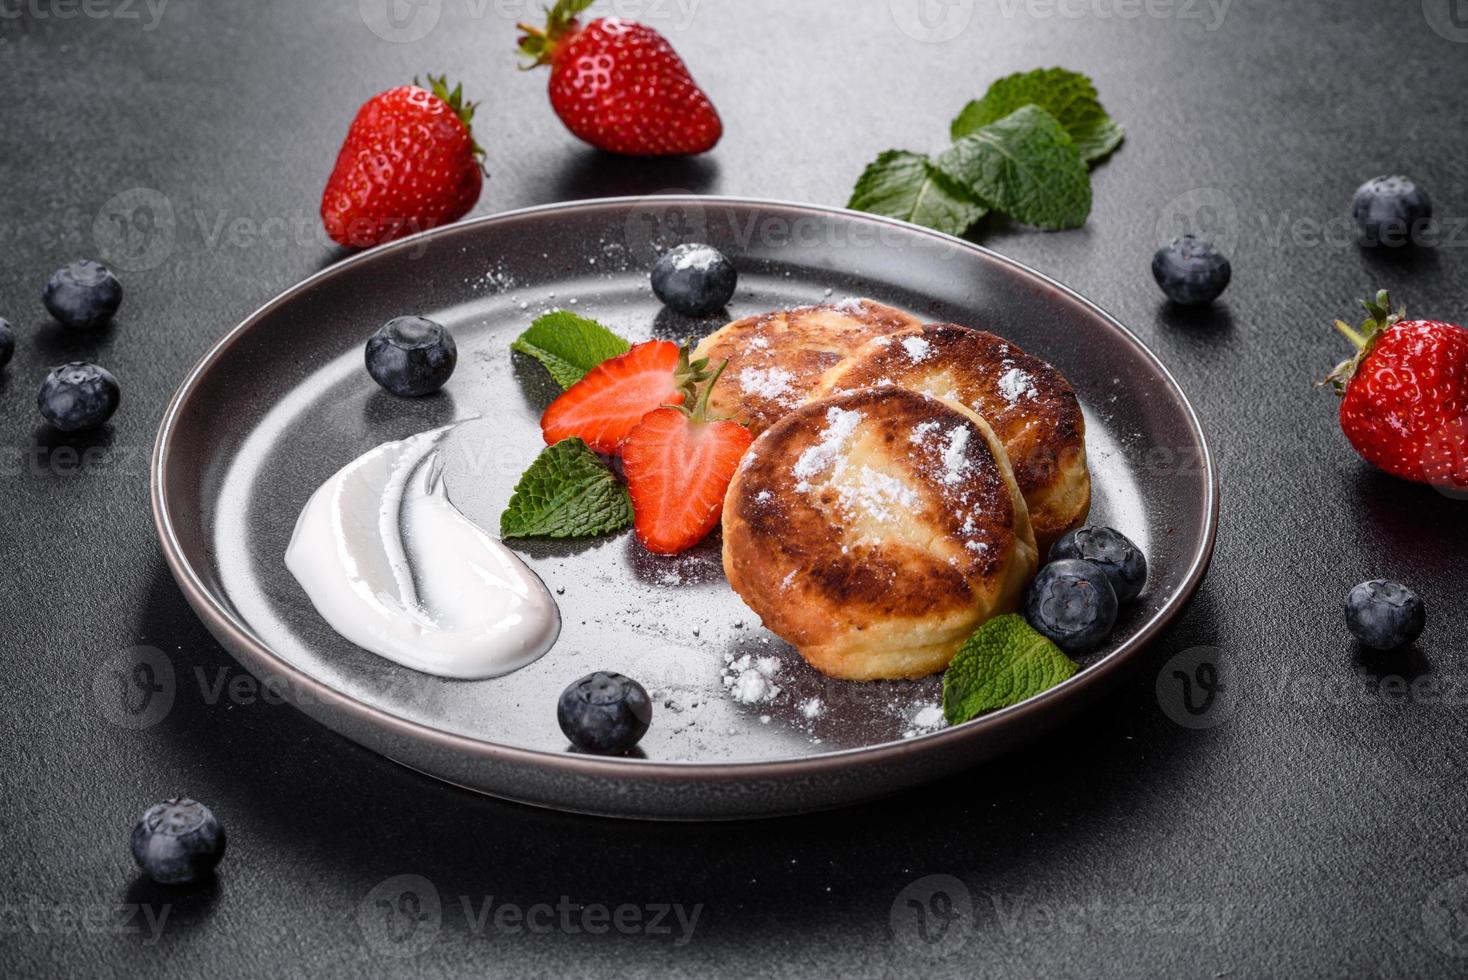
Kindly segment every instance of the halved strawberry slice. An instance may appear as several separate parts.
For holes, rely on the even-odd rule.
[[[670,554],[687,550],[705,538],[719,523],[726,491],[741,460],[754,438],[748,429],[730,420],[706,420],[708,395],[723,369],[721,365],[691,411],[685,407],[661,408],[646,415],[628,436],[623,446],[624,470],[633,504],[635,530],[644,547],[655,553]]]
[[[615,456],[627,436],[646,414],[665,405],[681,405],[686,397],[685,387],[707,378],[704,361],[689,363],[687,350],[669,341],[656,340],[635,345],[625,354],[604,361],[554,401],[543,414],[541,424],[545,441],[549,445],[571,437],[581,437],[593,450]]]

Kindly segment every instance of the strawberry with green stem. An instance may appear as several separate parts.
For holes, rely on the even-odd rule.
[[[429,75],[427,90],[415,83],[377,94],[363,105],[352,122],[322,196],[321,216],[328,235],[338,244],[353,248],[367,247],[458,220],[475,207],[483,187],[482,149],[473,139],[471,124],[477,104],[464,101],[461,85],[450,90],[445,77]]]
[[[744,426],[727,419],[708,418],[709,395],[727,365],[727,360],[716,369],[701,393],[696,395],[696,382],[685,387],[682,403],[650,411],[628,436],[622,448],[623,463],[634,510],[634,526],[639,540],[651,553],[672,554],[687,550],[703,540],[720,523],[725,493],[754,436]]]
[[[573,135],[608,152],[636,156],[695,155],[711,149],[722,136],[722,123],[711,101],[695,82],[683,61],[660,33],[645,25],[613,17],[596,19],[583,27],[577,18],[594,0],[559,0],[548,12],[544,28],[522,23],[519,50],[532,61],[526,67],[550,66],[549,96],[554,110]]]
[[[706,360],[689,361],[689,350],[664,339],[637,344],[624,354],[603,361],[555,400],[541,418],[542,433],[548,446],[571,437],[581,438],[595,451],[609,455],[619,454],[624,440],[648,413],[666,405],[680,405],[690,391],[709,378]]]
[[[1363,301],[1368,317],[1359,329],[1337,320],[1334,327],[1356,348],[1356,354],[1339,365],[1327,379],[1341,397],[1339,426],[1362,458],[1396,477],[1437,486],[1468,489],[1468,329],[1442,321],[1406,320],[1404,308],[1392,311],[1387,291],[1382,289],[1373,300]]]

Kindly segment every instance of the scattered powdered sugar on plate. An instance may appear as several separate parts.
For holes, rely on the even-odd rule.
[[[1029,374],[1017,366],[1012,366],[998,380],[997,384],[1001,395],[1009,402],[1013,404],[1023,397],[1036,397],[1038,393],[1033,381]]]
[[[750,654],[744,654],[736,659],[726,654],[726,664],[722,674],[722,682],[736,701],[745,704],[767,703],[774,700],[781,692],[781,688],[773,681],[780,669],[780,663],[776,657],[755,657]]]
[[[908,336],[902,340],[902,345],[911,360],[915,363],[923,362],[931,353],[932,349],[930,342],[921,336]]]
[[[919,705],[916,710],[907,717],[907,729],[902,732],[902,738],[912,738],[922,734],[938,730],[946,725],[942,707],[937,704]]]
[[[744,392],[769,400],[780,401],[787,401],[796,394],[792,386],[795,377],[792,372],[776,367],[768,368],[746,368],[739,374],[739,383]]]
[[[813,697],[806,700],[800,704],[799,709],[802,715],[808,720],[814,720],[825,714],[825,706],[822,700],[817,697]]]

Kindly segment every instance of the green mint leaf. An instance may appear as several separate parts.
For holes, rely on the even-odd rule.
[[[533,537],[580,538],[618,531],[631,525],[633,520],[632,504],[626,486],[619,481],[605,462],[580,439],[572,438],[556,443],[543,451],[521,478],[501,519],[501,538]]]
[[[987,209],[969,192],[934,167],[927,157],[906,151],[892,150],[882,153],[859,178],[847,208],[897,218],[953,235],[961,235],[980,219]]]
[[[593,320],[563,310],[548,313],[538,317],[524,333],[511,344],[511,349],[532,356],[541,363],[563,389],[571,387],[593,368],[610,358],[626,353],[630,348],[630,343]]]
[[[1070,137],[1053,115],[1038,107],[1029,104],[959,140],[934,161],[939,169],[991,206],[1021,222],[1049,229],[1077,228],[1083,224],[1091,208],[1091,190],[1086,166]]]
[[[970,102],[953,121],[950,132],[955,142],[1027,105],[1036,105],[1053,115],[1071,137],[1084,160],[1093,163],[1112,153],[1123,140],[1123,127],[1111,120],[1101,105],[1094,84],[1084,75],[1059,68],[1049,68],[1010,75],[993,83],[982,99]]]
[[[1019,615],[1007,614],[989,620],[965,642],[948,667],[943,678],[943,707],[945,718],[950,725],[960,724],[983,713],[1018,703],[1045,691],[1074,675],[1079,669],[1054,643],[1037,632]]]

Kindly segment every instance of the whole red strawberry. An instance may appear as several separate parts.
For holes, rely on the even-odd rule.
[[[549,94],[553,108],[570,131],[580,139],[609,152],[635,156],[693,155],[711,149],[722,136],[722,123],[712,103],[694,81],[683,61],[660,33],[645,25],[617,18],[596,19],[583,28],[576,19],[594,0],[557,0],[544,29],[521,23],[520,51],[534,60],[529,67],[550,64]]]
[[[482,190],[481,151],[469,130],[476,105],[463,102],[460,85],[449,91],[445,78],[429,76],[430,90],[414,85],[402,86],[374,96],[363,105],[351,125],[321,199],[321,215],[328,234],[335,242],[348,247],[368,247],[457,220],[474,207]]]
[[[1468,329],[1440,321],[1406,320],[1404,308],[1393,312],[1385,289],[1363,304],[1369,316],[1359,330],[1336,320],[1336,328],[1358,348],[1355,356],[1339,365],[1329,378],[1341,395],[1340,426],[1361,457],[1393,475],[1413,481],[1468,491]]]

